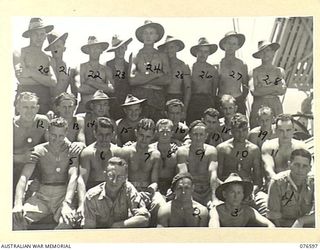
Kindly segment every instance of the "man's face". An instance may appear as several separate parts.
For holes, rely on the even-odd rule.
[[[262,129],[270,129],[272,125],[273,118],[272,114],[261,114],[259,118],[258,117],[259,122],[259,126],[260,125]]]
[[[40,29],[34,30],[30,32],[30,41],[33,46],[40,47],[40,48],[42,47],[47,35],[45,29],[44,28]]]
[[[174,57],[176,54],[178,50],[178,47],[176,43],[175,42],[171,42],[166,45],[166,49],[165,50],[169,57],[170,58]]]
[[[65,47],[65,43],[60,39],[56,41],[51,47],[51,52],[53,57],[56,58],[61,58],[66,49]]]
[[[222,111],[224,115],[225,118],[229,120],[230,120],[232,116],[236,113],[237,107],[234,103],[230,102],[226,102],[222,103]]]
[[[291,169],[291,174],[295,180],[303,181],[307,179],[307,176],[308,174],[311,170],[311,166],[308,158],[301,156],[295,156],[293,160],[289,163],[290,171]]]
[[[109,105],[109,101],[107,100],[98,100],[93,102],[92,101],[91,108],[94,114],[98,117],[102,117],[106,116],[109,117],[109,112],[110,108]]]
[[[233,53],[239,48],[238,39],[235,37],[232,36],[226,39],[224,44],[224,48],[227,54],[228,53]]]
[[[110,144],[113,138],[114,133],[113,132],[111,128],[105,128],[98,126],[97,131],[94,130],[94,134],[96,139],[97,144],[101,146],[102,147],[106,147],[110,146]]]
[[[96,45],[92,45],[94,46],[89,46],[88,50],[89,54],[92,59],[98,59],[103,51],[101,47],[102,46]]]
[[[240,205],[244,198],[244,193],[243,186],[239,184],[230,184],[223,192],[223,197],[225,198],[225,202],[229,204],[234,207],[238,207]]]
[[[116,49],[115,52],[115,57],[121,59],[123,59],[125,55],[125,53],[127,49],[127,45],[123,44],[123,45]]]
[[[62,147],[64,145],[65,141],[64,141],[66,137],[67,133],[67,128],[63,127],[50,126],[48,135],[49,134],[48,138],[49,144],[53,147],[57,149]]]
[[[174,125],[177,125],[181,120],[183,115],[182,108],[179,106],[170,106],[168,107],[168,111],[167,113],[168,119],[172,121]]]
[[[217,116],[215,117],[213,117],[209,115],[205,115],[203,120],[204,122],[207,126],[208,131],[210,132],[217,131],[219,127],[219,121]]]
[[[142,110],[141,104],[134,104],[136,105],[131,105],[124,108],[124,111],[127,117],[130,121],[134,122],[140,119],[141,114]]]
[[[109,164],[106,169],[105,173],[106,185],[106,190],[107,190],[112,193],[117,193],[121,188],[125,182],[127,178],[127,174],[124,166],[114,165]]]
[[[275,52],[271,47],[271,46],[266,47],[268,48],[263,49],[263,51],[261,53],[261,59],[269,61],[270,60],[272,60],[275,54]]]
[[[290,120],[286,121],[281,121],[280,119],[277,123],[277,133],[279,140],[280,141],[285,143],[289,143],[293,137],[294,132],[294,128],[292,123]]]
[[[142,147],[146,147],[150,144],[152,140],[154,135],[154,131],[150,130],[146,130],[142,128],[141,127],[138,131],[137,129],[136,136],[137,140],[137,144],[141,145]]]
[[[167,124],[162,124],[164,125],[159,125],[159,127],[157,129],[157,133],[158,141],[163,143],[167,143],[170,142],[173,135],[173,132],[171,126]]]
[[[181,200],[191,200],[192,197],[193,187],[192,181],[188,178],[183,178],[177,181],[176,186],[174,192],[176,196],[176,199]]]
[[[17,104],[17,111],[19,114],[21,119],[27,121],[33,121],[39,109],[39,107],[38,103],[36,99],[33,99],[29,100],[20,100]]]
[[[210,54],[210,50],[208,46],[201,46],[198,48],[197,55],[197,61],[200,62],[206,62],[207,59]]]
[[[233,137],[234,137],[234,141],[239,142],[244,142],[246,140],[248,133],[248,127],[246,126],[239,128],[231,128],[231,132]]]
[[[155,29],[151,27],[146,27],[148,28],[145,28],[142,34],[142,39],[144,44],[148,44],[150,45],[154,44],[157,39],[158,39],[158,35],[156,29]]]
[[[74,112],[76,107],[74,101],[72,100],[62,100],[56,107],[57,113],[62,117],[66,119],[73,117]]]
[[[200,125],[196,125],[193,129],[192,127],[192,131],[190,131],[190,136],[192,143],[192,144],[201,146],[202,145],[204,144],[207,138],[208,133],[206,132],[206,128],[204,126]]]

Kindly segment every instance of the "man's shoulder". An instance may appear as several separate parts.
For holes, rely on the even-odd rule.
[[[189,128],[185,123],[181,122],[178,123],[179,129],[183,129],[188,130]]]
[[[204,144],[205,151],[208,153],[215,153],[216,151],[216,147],[213,146],[208,144]]]
[[[232,145],[232,139],[233,138],[229,139],[225,141],[224,141],[217,145],[216,149],[220,151],[224,151],[224,149],[230,148]]]
[[[303,141],[298,140],[294,139],[292,139],[292,145],[294,149],[307,149],[307,146],[305,142]]]
[[[101,196],[99,195],[104,191],[104,187],[105,183],[104,181],[103,183],[99,184],[96,186],[88,190],[86,194],[86,198],[89,200],[91,200],[95,197]]]
[[[267,140],[263,143],[262,148],[262,150],[267,150],[274,149],[279,147],[278,138],[272,138],[274,139]]]
[[[255,135],[260,133],[261,131],[261,127],[260,126],[252,128],[249,132],[249,135]]]
[[[249,150],[251,151],[255,151],[259,150],[259,147],[255,144],[247,140],[246,139],[246,144]]]
[[[81,153],[82,156],[87,156],[92,155],[94,154],[96,150],[95,146],[96,142],[93,142],[93,143],[84,148]]]
[[[36,121],[41,120],[46,122],[49,123],[49,119],[46,115],[40,114],[36,114],[35,119]]]

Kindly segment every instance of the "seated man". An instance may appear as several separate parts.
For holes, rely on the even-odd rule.
[[[230,125],[230,121],[233,116],[237,111],[237,107],[235,98],[234,98],[230,95],[223,95],[220,101],[222,113],[223,117],[219,119],[221,128],[221,134],[223,141],[225,141],[231,138],[232,138]]]
[[[178,167],[179,173],[184,172],[189,172],[193,177],[193,182],[195,187],[193,192],[193,196],[194,200],[200,203],[205,206],[207,205],[209,201],[213,202],[216,200],[215,195],[215,190],[219,183],[217,176],[217,152],[216,148],[212,146],[204,143],[208,135],[207,128],[205,124],[199,120],[195,120],[190,126],[190,130],[189,132],[191,140],[191,143],[180,147],[177,152]]]
[[[268,140],[276,138],[277,136],[275,129],[275,125],[272,124],[274,117],[271,108],[263,106],[258,111],[258,122],[259,126],[252,129],[250,131],[248,135],[248,140],[256,145],[261,149],[263,143]]]
[[[130,94],[128,94],[124,102],[121,106],[122,106],[125,114],[125,117],[116,121],[117,127],[117,143],[119,146],[123,146],[124,144],[128,142],[132,142],[136,141],[136,139],[135,130],[138,123],[142,117],[142,106],[146,99],[141,99],[141,100]]]
[[[267,227],[274,227],[273,223],[261,215],[253,208],[248,205],[243,203],[252,193],[253,186],[251,182],[243,181],[240,176],[232,172],[229,177],[216,189],[216,197],[224,203],[218,205],[212,208],[210,212],[210,218],[209,227],[244,227],[252,225],[262,226]]]
[[[152,146],[160,152],[161,160],[161,165],[159,169],[159,175],[158,186],[159,190],[162,195],[166,195],[169,188],[170,188],[172,179],[176,173],[176,169],[177,161],[176,154],[178,147],[175,143],[171,142],[171,140],[173,133],[173,124],[171,120],[165,119],[160,119],[156,125],[156,135],[157,141],[149,146]]]
[[[160,207],[158,214],[158,227],[208,227],[208,209],[204,206],[197,202],[193,200],[192,195],[193,189],[193,185],[192,178],[191,174],[187,172],[183,172],[176,175],[173,179],[171,188],[174,193],[174,199],[168,202],[164,205]]]
[[[290,227],[297,224],[304,226],[314,227],[315,220],[314,211],[310,210],[314,207],[314,185],[312,180],[307,176],[311,169],[311,155],[306,149],[294,149],[290,155],[289,170],[278,174],[278,178],[271,181],[269,190],[268,207],[267,217],[274,222],[277,227]],[[304,225],[306,221],[310,225]]]
[[[216,147],[218,145],[222,142],[221,129],[219,122],[219,113],[216,109],[212,108],[208,108],[208,109],[204,111],[202,121],[206,124],[208,133],[208,136],[206,142],[208,144]]]
[[[76,189],[78,168],[78,155],[71,153],[70,144],[66,142],[67,129],[68,125],[66,120],[62,118],[55,118],[50,123],[48,130],[48,142],[35,146],[30,158],[24,167],[17,185],[13,211],[13,230],[23,230],[28,229],[29,224],[36,222],[49,215],[53,214],[55,222],[60,222],[56,229],[70,228],[74,218],[74,213],[70,206]],[[24,203],[24,193],[28,181],[35,169],[37,164],[39,169],[39,173],[41,177],[39,190]]]
[[[133,185],[127,180],[128,176],[128,165],[124,160],[117,157],[111,157],[104,166],[105,170],[103,174],[105,181],[97,186],[92,188],[87,192],[84,207],[84,214],[83,227],[84,229],[95,228],[121,228],[144,227],[148,226],[150,215],[141,197]]]

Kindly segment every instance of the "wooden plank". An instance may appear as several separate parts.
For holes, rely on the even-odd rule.
[[[281,36],[278,42],[281,45],[279,49],[275,55],[274,65],[280,66],[281,68],[281,64],[283,56],[283,52],[285,48],[286,44],[287,38],[291,29],[292,24],[291,23],[289,20],[290,19],[285,18],[283,21],[283,26],[282,31],[284,31],[280,33]]]

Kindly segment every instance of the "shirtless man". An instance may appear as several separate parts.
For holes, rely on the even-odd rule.
[[[125,40],[120,39],[118,35],[114,35],[111,42],[112,48],[106,51],[109,52],[114,52],[115,57],[111,60],[106,62],[106,65],[112,70],[112,74],[114,83],[114,95],[116,99],[111,106],[111,113],[112,117],[116,120],[120,119],[124,115],[120,105],[120,104],[124,102],[127,94],[131,93],[129,81],[129,63],[125,59],[125,54],[127,50],[128,45],[132,42],[132,38]]]
[[[160,152],[161,160],[161,164],[159,170],[159,175],[158,186],[159,190],[162,195],[166,195],[169,188],[170,188],[172,180],[176,172],[176,168],[177,162],[176,153],[179,147],[175,143],[171,141],[173,133],[173,124],[171,120],[165,119],[160,119],[156,125],[156,135],[157,141],[149,146],[152,146]]]
[[[64,92],[67,92],[68,87],[70,86],[71,92],[77,97],[76,81],[75,81],[77,73],[75,69],[71,69],[70,67],[67,67],[66,63],[63,59],[63,55],[66,49],[65,45],[67,37],[68,37],[68,33],[65,33],[59,37],[57,33],[52,32],[47,35],[47,39],[49,44],[43,51],[50,51],[52,55],[51,64],[57,79],[57,85],[53,88],[51,88],[51,93],[52,99]]]
[[[133,94],[140,99],[147,99],[147,102],[145,106],[145,116],[151,118],[156,121],[164,116],[163,114],[165,103],[165,99],[163,87],[169,84],[171,80],[170,70],[167,55],[164,53],[160,52],[154,48],[154,44],[159,41],[160,41],[164,33],[164,29],[160,24],[151,22],[148,19],[143,26],[139,27],[136,31],[136,36],[138,40],[144,44],[142,49],[140,49],[136,56],[130,60],[130,70],[131,74],[130,78],[130,82]]]
[[[280,102],[279,95],[283,95],[286,91],[285,74],[284,70],[271,64],[275,53],[280,46],[278,43],[272,43],[265,41],[260,41],[258,44],[258,52],[254,53],[253,56],[255,58],[262,59],[262,64],[254,69],[253,70],[253,82],[254,88],[252,93],[254,97],[250,117],[250,127],[253,128],[257,126],[257,113],[258,109],[262,106],[267,106],[271,108],[275,117],[283,112],[282,103]]]
[[[134,96],[130,94],[128,94],[124,102],[121,106],[122,106],[125,114],[125,117],[116,121],[117,127],[117,144],[122,147],[125,143],[130,142],[134,142],[136,141],[136,137],[135,130],[137,125],[142,117],[142,106],[146,99],[141,99],[141,100]]]
[[[56,87],[57,83],[55,75],[50,63],[50,57],[42,51],[42,47],[48,33],[54,29],[53,25],[44,26],[42,19],[38,18],[31,18],[29,25],[29,29],[22,34],[23,37],[31,39],[29,46],[22,48],[20,52],[14,52],[13,59],[15,74],[19,82],[17,90],[17,96],[22,92],[31,92],[36,94],[39,99],[39,105],[40,107],[38,112],[41,114],[46,114],[51,107],[51,99],[50,88]]]
[[[260,163],[260,151],[258,147],[254,144],[250,142],[246,139],[248,134],[248,122],[245,116],[237,112],[231,119],[230,124],[231,128],[232,138],[222,143],[217,146],[218,156],[218,175],[219,179],[223,181],[232,173],[237,173],[243,180],[252,182],[254,186],[253,190],[255,193],[262,184],[261,168]]]
[[[203,37],[198,40],[198,45],[191,47],[190,51],[193,56],[197,58],[197,61],[193,64],[192,71],[192,90],[191,99],[188,107],[187,118],[187,124],[189,124],[195,120],[201,119],[201,116],[206,109],[213,106],[216,99],[216,95],[218,84],[218,72],[213,65],[207,63],[208,56],[216,52],[218,48],[216,44],[209,44],[206,38]]]
[[[223,141],[225,141],[231,138],[232,138],[230,123],[231,119],[236,112],[238,107],[237,107],[235,98],[234,98],[230,95],[223,95],[220,100],[223,117],[219,119],[220,123],[221,130],[221,134]]]
[[[81,47],[82,52],[89,55],[89,61],[80,65],[80,85],[78,90],[81,95],[81,101],[77,110],[77,113],[81,113],[86,112],[85,107],[86,102],[91,99],[96,90],[102,90],[107,93],[111,93],[114,92],[112,73],[110,68],[100,64],[99,60],[101,53],[108,48],[109,44],[106,42],[99,42],[95,36],[89,36],[88,40],[88,44]]]
[[[207,205],[209,201],[215,202],[215,190],[218,185],[217,172],[217,152],[216,148],[212,146],[204,143],[208,135],[206,126],[201,120],[195,120],[189,127],[189,134],[192,142],[188,145],[181,146],[178,150],[177,154],[178,166],[179,173],[184,172],[189,172],[193,177],[194,188],[193,195],[194,200],[200,203],[205,206]]]
[[[197,202],[193,200],[192,195],[194,184],[193,186],[192,178],[191,174],[187,172],[177,174],[173,179],[171,188],[173,191],[175,196],[173,200],[168,202],[164,205],[160,207],[158,214],[158,227],[204,227],[208,226],[208,209],[204,206]]]
[[[221,127],[219,121],[219,113],[216,109],[212,108],[209,108],[204,111],[202,121],[206,124],[207,128],[208,136],[205,143],[216,147],[219,144],[223,141],[221,134]]]
[[[152,146],[150,144],[154,136],[155,130],[155,125],[153,120],[146,118],[139,120],[136,130],[137,141],[131,145],[122,148],[122,158],[126,160],[129,166],[128,179],[140,193],[151,215],[150,226],[156,226],[156,220],[158,209],[165,201],[159,192],[157,192],[159,175],[159,170],[161,163],[161,156],[159,151]]]
[[[245,37],[243,34],[239,34],[233,31],[226,33],[224,38],[220,40],[219,45],[220,48],[225,51],[225,57],[221,60],[219,70],[219,79],[218,92],[220,97],[225,94],[232,95],[236,100],[236,104],[238,107],[238,111],[246,116],[246,99],[249,90],[248,85],[249,78],[247,65],[241,60],[235,56],[235,52],[242,47],[245,41]]]
[[[108,118],[104,117],[99,117],[96,121],[94,127],[94,134],[96,141],[85,148],[82,152],[80,156],[80,173],[83,180],[86,186],[87,190],[105,181],[103,172],[105,165],[110,158],[114,156],[119,156],[120,148],[115,145],[111,143],[112,140],[115,135],[115,126],[113,122]]]
[[[172,77],[170,83],[167,88],[166,100],[177,99],[183,101],[186,110],[188,109],[188,105],[190,100],[191,92],[191,74],[189,66],[184,63],[184,62],[177,58],[177,52],[183,50],[185,46],[183,42],[180,40],[168,35],[164,44],[158,46],[159,51],[164,51],[168,55],[169,59],[169,64]]]
[[[293,123],[293,119],[291,115],[285,114],[280,114],[276,119],[275,123],[276,125],[276,132],[278,137],[267,141],[262,145],[262,158],[265,170],[267,173],[268,177],[272,179],[276,178],[276,174],[280,172],[284,171],[288,169],[288,162],[292,151],[296,149],[307,149],[307,148],[304,142],[293,139],[294,128]]]
[[[49,119],[44,115],[37,114],[39,107],[38,101],[39,99],[34,93],[28,92],[23,92],[18,95],[15,103],[16,111],[18,115],[14,117],[13,122],[13,134],[14,138],[13,143],[13,189],[14,191],[20,176],[21,172],[26,162],[28,162],[32,151],[35,146],[46,141],[45,138],[45,133],[48,127]]]
[[[50,214],[54,214],[54,220],[60,224],[55,229],[70,228],[75,216],[74,211],[70,208],[76,188],[78,165],[78,155],[71,153],[70,144],[65,141],[68,125],[66,120],[62,118],[55,118],[50,123],[48,130],[48,142],[35,146],[30,158],[24,167],[16,188],[16,192],[13,213],[13,230],[23,230],[28,229],[28,225],[38,221]],[[40,189],[24,203],[24,192],[28,181],[35,169],[37,164],[38,165],[41,178]]]
[[[184,105],[182,101],[178,99],[171,99],[166,102],[166,112],[167,118],[173,122],[173,132],[172,141],[178,145],[179,146],[181,146],[184,142],[189,131],[188,127],[185,123],[181,122],[184,116],[184,112],[185,110]]]
[[[277,137],[275,129],[275,125],[272,124],[274,117],[271,108],[263,106],[258,111],[258,122],[260,126],[251,129],[248,135],[248,140],[253,143],[255,144],[261,149],[263,143],[267,140],[269,140]]]

